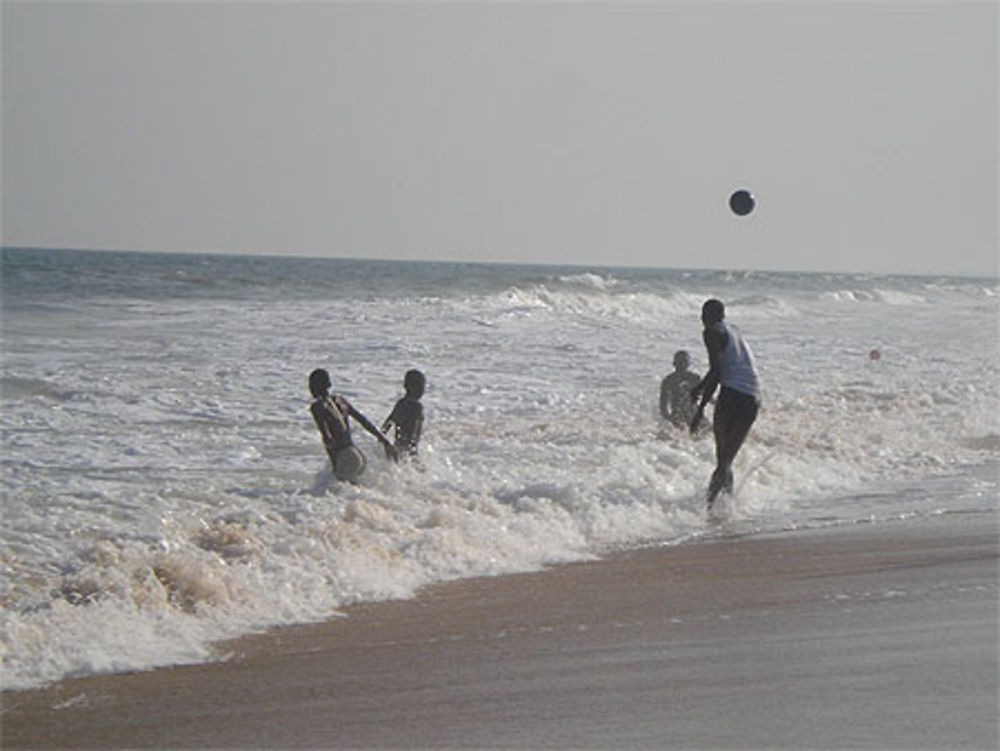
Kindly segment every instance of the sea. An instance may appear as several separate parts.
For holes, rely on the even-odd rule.
[[[537,570],[647,546],[695,545],[716,537],[784,534],[833,525],[876,524],[960,513],[996,526],[1000,478],[1000,287],[996,278],[974,278],[454,263],[3,248],[2,255],[0,650],[3,689],[30,688],[67,677],[227,659],[224,640],[274,627],[340,617],[351,604],[410,597],[435,582]],[[699,308],[708,297],[719,297],[754,351],[764,390],[761,414],[735,464],[736,493],[707,515],[704,495],[715,460],[710,430],[694,437],[663,422],[658,415],[659,386],[677,350],[688,350],[697,373],[706,369]],[[308,375],[315,367],[329,370],[334,390],[379,425],[402,394],[403,373],[414,367],[426,373],[425,426],[418,461],[393,464],[358,424],[353,433],[369,464],[358,485],[337,483],[309,412]]]

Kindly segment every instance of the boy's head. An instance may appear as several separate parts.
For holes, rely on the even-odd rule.
[[[688,351],[680,350],[675,353],[673,360],[673,365],[677,371],[687,371],[690,365],[690,357]]]
[[[316,398],[326,395],[331,386],[331,382],[330,377],[327,371],[323,369],[316,369],[309,375],[309,388],[313,397]]]
[[[415,369],[411,369],[404,375],[404,387],[408,396],[414,399],[420,399],[424,393],[425,387],[425,375],[420,371]]]
[[[709,299],[703,304],[701,317],[704,324],[709,325],[720,322],[724,319],[725,313],[724,303],[717,299]]]

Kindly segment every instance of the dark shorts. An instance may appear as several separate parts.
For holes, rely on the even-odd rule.
[[[731,436],[741,444],[746,435],[756,418],[759,410],[759,402],[754,396],[723,386],[720,391],[713,417],[713,428],[717,435]]]
[[[731,465],[748,434],[758,414],[759,402],[755,397],[733,389],[722,387],[716,405],[713,418],[713,431],[715,436],[717,465],[709,485],[708,503],[710,508],[720,490],[733,491],[733,474]]]

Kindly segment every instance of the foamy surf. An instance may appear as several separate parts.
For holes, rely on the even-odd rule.
[[[956,512],[995,511],[1000,428],[996,346],[996,281],[978,280],[487,266],[3,251],[3,639],[3,686],[24,688],[62,677],[215,659],[214,642],[271,626],[329,618],[351,603],[413,596],[422,586],[442,580],[531,570],[635,545],[671,544],[712,534],[739,534]],[[691,351],[696,371],[705,367],[697,312],[706,296],[720,296],[754,348],[765,384],[764,410],[735,468],[739,493],[722,504],[722,527],[707,521],[702,495],[714,462],[712,441],[662,426],[656,415],[657,389],[676,348]],[[359,433],[370,467],[357,487],[333,482],[308,412],[307,374],[313,367],[328,367],[338,391],[378,423],[398,398],[403,371],[416,365],[428,374],[427,427],[419,466],[388,465],[371,439]]]

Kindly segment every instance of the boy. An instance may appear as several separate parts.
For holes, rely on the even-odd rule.
[[[732,464],[758,414],[761,394],[760,383],[752,353],[737,328],[726,323],[724,304],[715,298],[704,302],[702,310],[703,338],[709,356],[710,370],[691,392],[691,399],[701,399],[690,425],[692,433],[696,431],[702,420],[705,407],[720,384],[721,388],[713,416],[713,431],[715,436],[717,465],[710,481],[707,499],[709,511],[720,491],[733,492]]]
[[[314,400],[310,408],[333,467],[334,473],[338,480],[355,482],[363,471],[366,464],[365,455],[352,443],[349,418],[353,417],[385,447],[387,457],[396,460],[396,450],[368,419],[358,411],[342,395],[330,395],[331,380],[326,370],[316,369],[309,375],[309,387]]]
[[[400,454],[405,453],[412,457],[416,456],[418,443],[421,435],[423,420],[423,408],[420,401],[425,389],[425,376],[420,370],[410,369],[404,377],[405,396],[398,400],[392,411],[383,424],[382,431],[387,432],[391,424],[395,426],[394,437],[396,451]]]
[[[690,365],[690,356],[686,351],[680,350],[675,353],[673,360],[675,370],[664,378],[661,383],[660,396],[660,415],[676,427],[687,427],[695,415],[695,407],[691,395],[691,390],[699,383],[700,377],[688,369]]]

